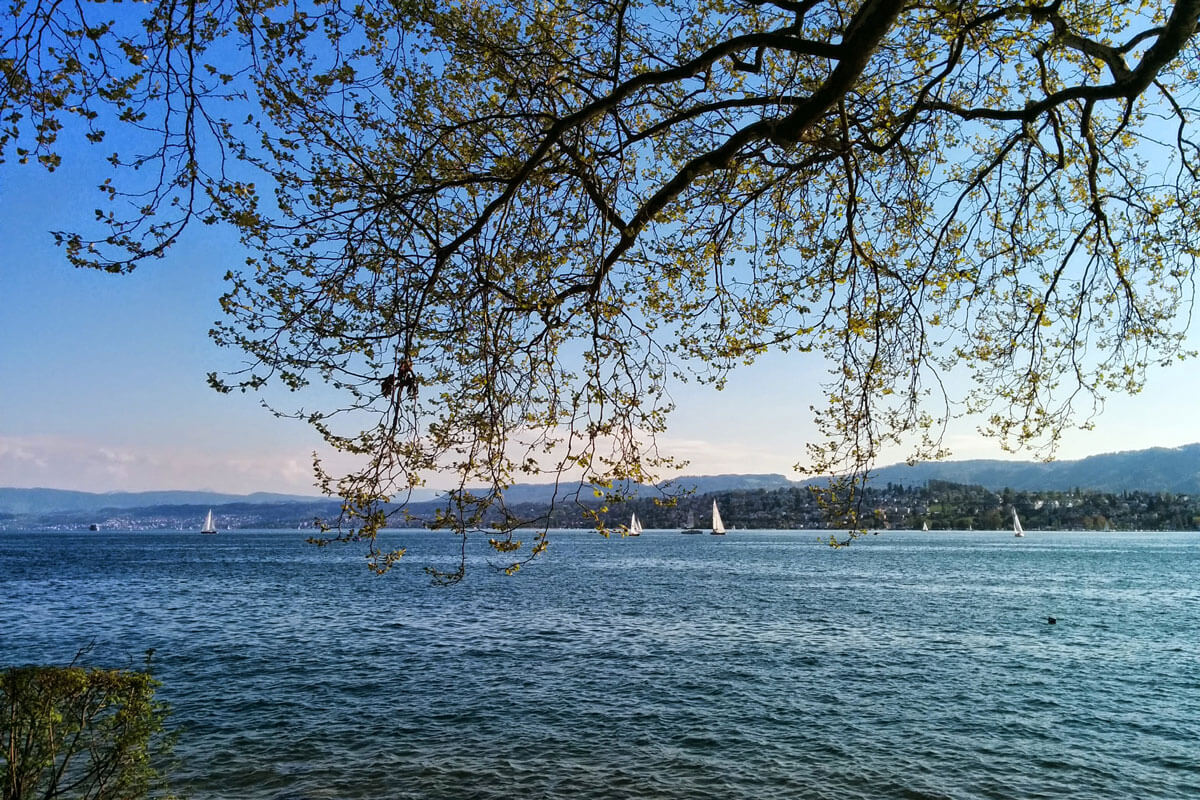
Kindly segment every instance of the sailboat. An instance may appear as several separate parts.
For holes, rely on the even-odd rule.
[[[1013,524],[1014,536],[1022,539],[1025,535],[1017,513],[1014,506],[1013,511]]]
[[[213,534],[217,533],[213,519],[213,515],[211,509],[209,509],[204,524],[201,531],[202,534]]]
[[[641,524],[638,520],[635,512],[632,516],[629,526],[629,536],[640,536],[643,529]]]
[[[687,522],[685,529],[681,530],[681,533],[690,535],[703,533],[703,531],[695,527],[695,517],[694,512],[689,511]]]
[[[924,521],[922,527],[922,531],[927,532],[929,531],[929,527],[927,521]]]
[[[712,511],[712,526],[711,535],[726,535],[726,530],[720,515],[716,501],[714,501]]]

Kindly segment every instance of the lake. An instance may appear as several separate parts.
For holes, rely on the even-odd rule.
[[[172,788],[194,800],[336,798],[1196,798],[1200,788],[1200,533],[1070,533],[892,532],[833,551],[812,532],[733,532],[724,538],[651,531],[638,538],[605,540],[585,531],[553,533],[548,554],[510,579],[492,569],[482,540],[470,542],[468,579],[455,587],[432,587],[422,565],[453,566],[457,543],[443,533],[388,531],[387,543],[408,545],[410,554],[386,577],[368,574],[360,548],[316,549],[297,532],[235,532],[203,537],[194,533],[0,533],[0,665],[66,662],[91,642],[87,663],[137,667],[149,648],[180,736]]]

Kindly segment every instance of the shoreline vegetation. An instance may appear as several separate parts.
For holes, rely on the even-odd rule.
[[[919,530],[926,524],[930,530],[1005,530],[1010,527],[1011,509],[1016,509],[1026,530],[1163,530],[1186,531],[1200,529],[1200,494],[1141,491],[1106,492],[1077,489],[1062,491],[1018,491],[932,480],[921,486],[887,485],[866,488],[862,503],[873,530]],[[672,506],[659,495],[608,503],[600,519],[617,529],[635,512],[647,530],[684,528],[690,512],[701,518],[715,499],[728,523],[739,529],[778,530],[823,530],[836,528],[807,487],[774,489],[728,490],[681,496]],[[0,514],[0,530],[86,530],[94,524],[102,531],[197,530],[207,508],[188,505],[36,514]],[[339,507],[333,500],[310,503],[238,503],[213,506],[218,530],[259,529],[313,529],[315,518],[335,518]],[[554,506],[537,502],[511,504],[508,511],[531,527],[542,526],[559,529],[584,529],[591,527],[581,510],[600,506],[599,500],[569,496]],[[426,528],[441,503],[429,501],[408,505],[407,514],[397,511],[389,528]]]
[[[165,797],[166,777],[159,769],[169,765],[175,735],[163,726],[170,708],[154,696],[160,684],[148,671],[151,653],[147,654],[145,671],[78,666],[75,662],[65,667],[45,665],[9,666],[0,670],[0,774],[3,778],[0,795],[11,800],[40,797],[79,800],[136,800],[150,796]]]

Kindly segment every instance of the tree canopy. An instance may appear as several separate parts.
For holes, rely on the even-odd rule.
[[[1008,447],[1051,448],[1068,425],[1088,423],[1106,392],[1139,390],[1149,364],[1182,356],[1200,234],[1197,218],[1198,0],[1127,3],[1057,0],[1044,4],[926,0],[421,0],[75,3],[17,0],[3,32],[0,156],[56,168],[68,137],[86,137],[113,165],[95,230],[57,233],[73,263],[120,272],[165,252],[189,223],[236,227],[249,257],[231,272],[216,341],[249,354],[246,372],[209,378],[221,392],[279,384],[302,393],[290,412],[314,425],[333,446],[362,456],[363,468],[344,477],[318,471],[326,489],[342,494],[355,532],[370,537],[384,521],[379,501],[400,498],[435,470],[458,476],[442,523],[462,534],[503,502],[503,488],[524,476],[553,475],[613,488],[651,479],[673,462],[654,445],[671,411],[670,386],[685,378],[714,382],[771,349],[822,352],[829,364],[826,407],[813,409],[824,439],[809,446],[808,468],[848,476],[846,499],[884,445],[905,444],[916,459],[937,456],[946,419],[970,411]],[[509,530],[529,521],[511,518],[492,545],[515,565],[545,548],[545,531],[521,545]],[[334,386],[341,400],[325,406],[303,406],[311,382]],[[944,388],[950,373],[971,376],[965,397]],[[380,570],[399,555],[371,550]]]

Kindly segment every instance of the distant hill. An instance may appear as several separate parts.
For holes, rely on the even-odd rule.
[[[214,509],[225,527],[290,527],[311,522],[313,516],[336,517],[339,503],[332,498],[266,493],[236,495],[211,492],[169,491],[126,493],[93,493],[48,489],[0,488],[0,523],[12,527],[43,525],[81,526],[110,519],[114,527],[185,527],[197,525],[207,507]],[[984,487],[989,490],[1048,491],[1086,490],[1117,493],[1138,491],[1200,494],[1200,443],[1186,446],[1104,454],[1073,461],[1041,462],[988,460],[936,462],[881,467],[872,474],[872,486],[881,489],[888,483],[917,488],[932,480]],[[724,475],[679,477],[656,488],[634,487],[644,500],[662,491],[672,493],[689,490],[698,495],[726,492],[789,489],[815,481],[794,482],[779,474]],[[548,504],[555,491],[553,484],[523,484],[512,487],[506,495],[510,506],[524,505],[525,513],[536,514],[536,506]],[[419,516],[431,517],[438,504],[425,491],[408,510]],[[558,487],[560,500],[577,491],[573,483]],[[590,491],[584,487],[584,500],[590,499]]]
[[[880,467],[871,473],[874,485],[891,483],[915,486],[934,480],[982,486],[994,490],[1068,490],[1076,488],[1110,492],[1135,491],[1161,491],[1175,493],[1200,493],[1200,443],[1171,448],[1160,448],[1095,455],[1083,459],[1046,462],[1006,460],[969,460],[919,463],[911,466],[903,463]],[[698,494],[724,491],[785,488],[820,483],[823,477],[794,482],[778,474],[690,476],[674,479],[670,485],[693,490]]]
[[[881,467],[872,472],[872,484],[878,486],[890,483],[916,487],[933,480],[981,486],[998,491],[1007,488],[1024,491],[1081,489],[1108,492],[1139,491],[1166,492],[1178,494],[1200,493],[1200,443],[1171,448],[1154,448],[1095,455],[1083,459],[1046,462],[995,460],[970,460],[920,463],[911,466],[902,463]],[[663,485],[703,493],[763,489],[770,490],[821,483],[823,478],[793,481],[780,474],[725,475],[679,477]]]
[[[274,504],[287,503],[315,503],[328,498],[258,492],[247,495],[238,495],[199,491],[173,490],[166,491],[97,493],[41,488],[0,488],[0,513],[23,514],[100,511],[106,509],[124,509],[160,506],[178,506],[221,505],[233,503]]]
[[[892,483],[909,486],[925,484],[928,480],[942,480],[962,484],[978,485],[993,490],[1008,488],[1016,490],[1068,490],[1076,488],[1106,492],[1141,491],[1167,492],[1179,494],[1200,493],[1200,444],[1191,444],[1173,448],[1155,448],[1098,455],[1082,459],[1047,462],[976,460],[919,463],[913,466],[899,464],[880,468],[872,474],[873,485]]]
[[[677,478],[662,484],[663,488],[689,490],[701,495],[719,491],[750,490],[762,489],[769,490],[794,487],[800,485],[779,474],[722,474],[711,476],[688,476]]]
[[[648,497],[660,491],[675,494],[688,491],[699,495],[722,491],[765,489],[770,490],[793,487],[800,485],[779,474],[722,474],[710,476],[685,476],[662,482],[657,489],[639,485],[627,486],[623,491],[627,494]],[[565,481],[556,488],[554,484],[515,484],[504,494],[508,503],[549,503],[557,493],[559,500],[570,496],[578,490],[577,484]],[[591,491],[590,487],[583,487],[585,499]]]

